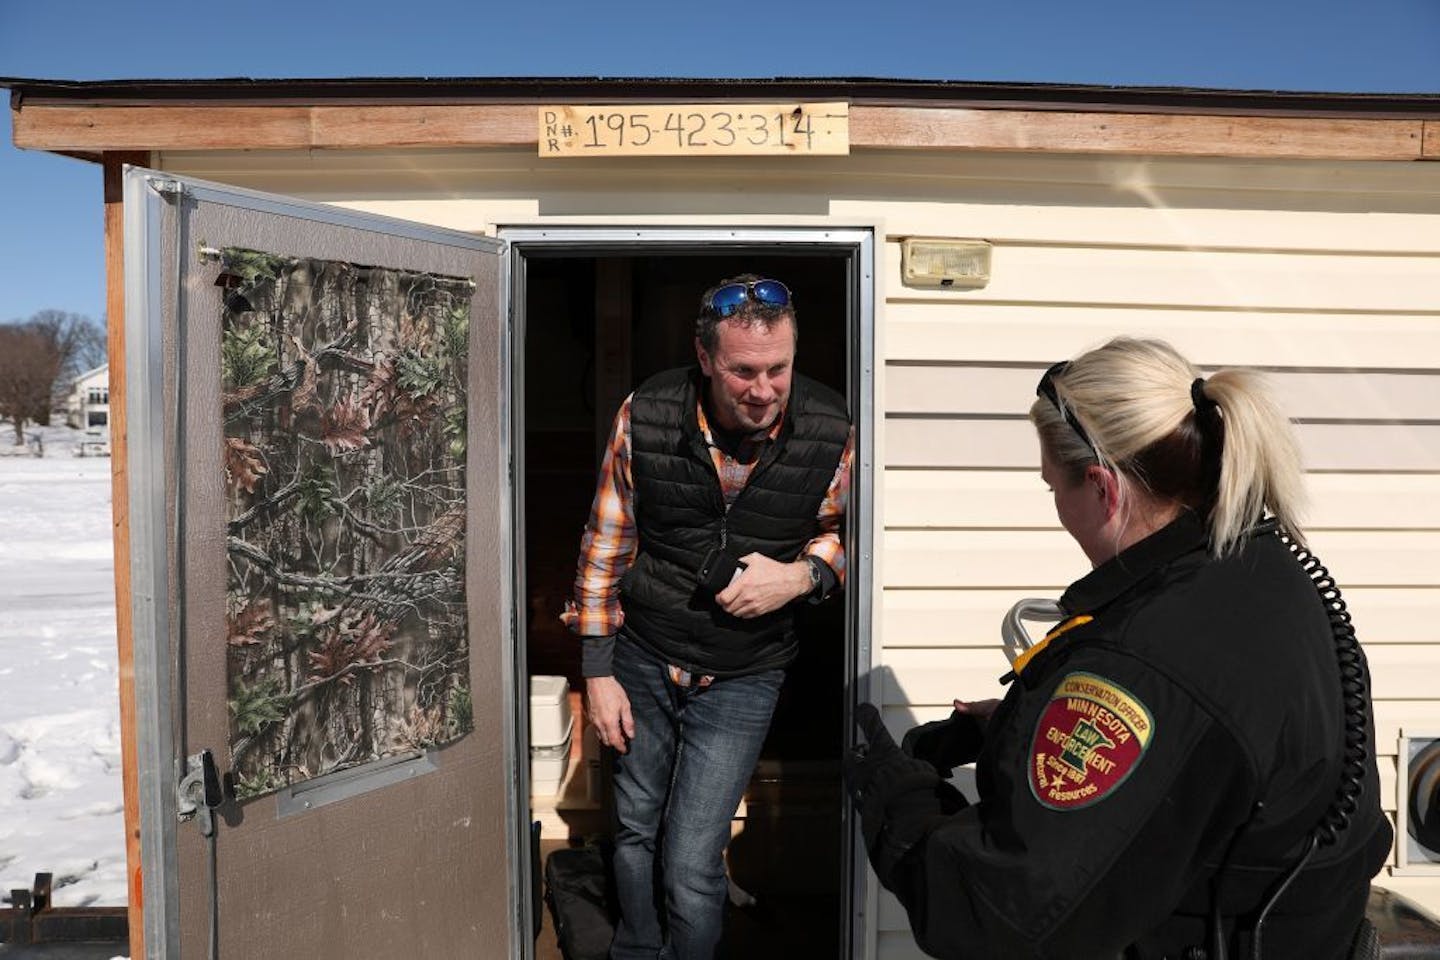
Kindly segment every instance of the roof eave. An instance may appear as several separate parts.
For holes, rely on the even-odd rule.
[[[131,79],[87,81],[0,77],[0,86],[12,90],[12,102],[85,103],[116,105],[225,103],[231,105],[280,105],[302,103],[419,103],[474,104],[728,99],[739,95],[767,99],[842,99],[879,106],[944,105],[954,107],[1070,111],[1107,111],[1287,116],[1440,117],[1440,93],[1358,93],[986,82],[855,77],[803,78],[494,77],[464,78]]]

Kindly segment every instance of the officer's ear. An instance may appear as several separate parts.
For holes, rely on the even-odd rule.
[[[713,359],[704,347],[700,339],[697,336],[694,341],[697,359],[703,374],[707,377],[713,377],[713,369],[714,371]]]
[[[1110,521],[1119,509],[1120,495],[1120,480],[1116,473],[1112,470],[1097,464],[1091,464],[1086,468],[1084,478],[1087,495],[1092,496],[1098,511],[1106,522]]]

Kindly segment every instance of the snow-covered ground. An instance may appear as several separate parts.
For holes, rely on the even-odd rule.
[[[122,905],[127,899],[123,819],[111,531],[109,458],[76,458],[69,453],[80,433],[61,427],[43,428],[46,455],[43,459],[0,455],[0,898],[13,888],[30,888],[35,872],[50,871],[55,877],[55,903],[61,906]],[[10,454],[14,436],[7,424],[0,424],[0,448]]]

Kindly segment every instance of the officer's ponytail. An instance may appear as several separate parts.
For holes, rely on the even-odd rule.
[[[1218,406],[1224,429],[1218,480],[1210,526],[1217,554],[1223,554],[1236,544],[1256,518],[1268,511],[1297,542],[1303,543],[1298,514],[1304,503],[1303,472],[1293,426],[1278,408],[1263,377],[1252,370],[1222,369],[1204,381],[1204,394]]]
[[[1084,432],[1083,438],[1045,395],[1035,401],[1029,414],[1051,459],[1077,477],[1087,464],[1096,462],[1115,470],[1122,479],[1122,497],[1131,484],[1159,500],[1177,503],[1208,518],[1213,553],[1223,555],[1238,547],[1246,530],[1268,510],[1299,540],[1298,514],[1303,502],[1303,475],[1293,428],[1271,399],[1263,377],[1252,371],[1225,369],[1203,380],[1199,371],[1165,342],[1120,337],[1075,359],[1049,375],[1057,403],[1062,404]]]

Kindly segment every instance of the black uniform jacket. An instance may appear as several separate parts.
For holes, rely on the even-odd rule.
[[[886,823],[890,837],[915,840],[881,879],[905,903],[918,944],[940,957],[1179,958],[1187,945],[1203,946],[1216,869],[1234,844],[1218,897],[1232,957],[1245,956],[1257,910],[1334,798],[1339,781],[1344,724],[1338,669],[1330,625],[1312,582],[1273,529],[1259,527],[1237,555],[1218,560],[1208,555],[1204,525],[1189,513],[1072,584],[1060,602],[1071,618],[1026,664],[990,722],[976,771],[980,802],[949,816],[902,797],[886,807],[908,822]],[[1388,856],[1392,832],[1380,811],[1372,723],[1361,809],[1336,844],[1321,848],[1279,901],[1263,929],[1265,959],[1343,957],[1363,913],[1369,881]]]

